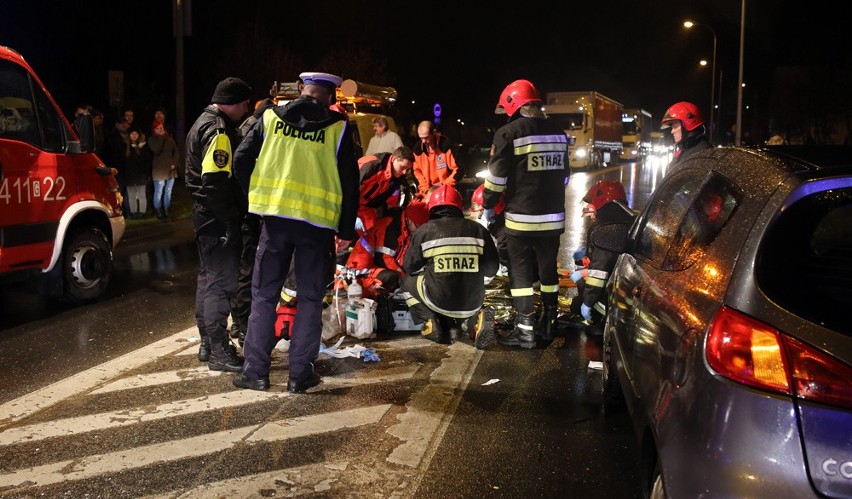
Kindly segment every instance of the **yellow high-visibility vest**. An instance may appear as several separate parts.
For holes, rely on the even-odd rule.
[[[342,192],[337,163],[337,153],[345,127],[345,121],[338,121],[323,129],[307,132],[295,128],[280,119],[273,109],[267,109],[263,116],[263,122],[265,137],[251,177],[248,194],[249,211],[261,215],[273,215],[305,221],[317,226],[337,230],[339,222],[342,199]]]

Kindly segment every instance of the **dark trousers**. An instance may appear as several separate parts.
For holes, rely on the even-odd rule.
[[[231,312],[236,330],[245,334],[247,331],[252,299],[252,278],[260,232],[261,217],[254,214],[248,214],[245,218],[241,228],[242,242],[237,290],[231,304]]]
[[[557,261],[560,240],[559,236],[534,237],[528,236],[519,236],[507,234],[506,239],[509,261],[509,275],[510,287],[513,291],[517,289],[531,289],[533,284],[537,279],[543,286],[558,286]],[[516,296],[513,293],[513,306],[518,314],[529,315],[534,313],[534,296],[530,293]],[[558,292],[542,292],[541,295],[543,306],[557,306]]]
[[[277,341],[275,334],[276,309],[282,288],[290,266],[292,256],[298,287],[298,306],[291,333],[289,353],[289,376],[291,381],[302,382],[312,375],[312,362],[318,353],[322,329],[322,305],[329,279],[334,250],[334,233],[327,229],[320,229],[305,222],[268,216],[263,219],[253,275],[251,312],[248,331],[243,351],[245,359],[243,371],[249,379],[259,379],[268,376],[271,362],[271,353]]]
[[[227,320],[230,312],[230,301],[234,294],[237,286],[239,259],[239,245],[234,244],[226,247],[221,246],[219,237],[214,236],[196,235],[196,242],[198,247],[200,264],[196,292],[196,319],[199,331],[202,336],[209,336],[211,342],[218,342],[225,341],[226,335]]]

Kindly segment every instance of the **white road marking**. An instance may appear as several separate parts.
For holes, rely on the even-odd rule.
[[[91,392],[92,395],[112,392],[130,389],[166,384],[211,377],[217,377],[225,373],[222,371],[211,371],[207,365],[207,363],[195,368],[184,369],[147,374],[143,374],[117,380]]]
[[[213,497],[268,497],[280,494],[289,496],[310,494],[323,491],[326,486],[347,471],[348,462],[328,462],[313,464],[234,478],[201,485],[195,488],[184,491],[173,491],[169,493],[160,495],[146,496],[140,499],[205,499]]]
[[[5,426],[69,398],[88,391],[103,383],[110,381],[121,374],[146,364],[153,359],[171,354],[187,347],[186,337],[197,328],[190,328],[117,358],[16,399],[0,405],[0,431]]]
[[[476,367],[483,352],[463,343],[456,343],[448,348],[449,354],[433,372],[428,386],[412,395],[410,400],[406,405],[406,412],[398,415],[399,423],[389,428],[388,433],[404,441],[387,458],[388,462],[401,465],[426,469],[440,442]]]
[[[263,442],[280,441],[377,423],[393,405],[385,404],[376,406],[281,420],[262,424],[243,427],[189,438],[53,463],[0,475],[0,489],[7,493],[16,489],[47,485],[74,480],[80,480],[109,473],[116,473],[149,465],[171,462],[183,459],[198,457],[230,449],[240,443],[249,444]]]
[[[156,407],[145,407],[133,410],[128,409],[50,421],[25,426],[9,428],[0,433],[0,446],[5,446],[33,442],[49,438],[74,435],[111,428],[116,428],[146,422],[245,405],[272,398],[282,398],[291,395],[286,390],[266,392],[247,390],[237,390],[167,403]],[[323,383],[314,391],[319,391],[348,386],[360,386],[379,383],[387,383],[412,378],[420,366],[404,366],[380,371],[357,371],[353,376],[345,378],[331,377],[323,377]],[[148,380],[157,380],[156,375]]]
[[[25,426],[9,428],[0,433],[0,445],[4,446],[37,441],[54,437],[76,435],[93,431],[127,426],[139,423],[153,421],[180,416],[244,405],[271,398],[290,396],[289,392],[264,392],[245,390],[240,390],[204,396],[194,399],[180,400],[153,407],[144,407],[130,410],[126,409],[96,414],[49,421]]]

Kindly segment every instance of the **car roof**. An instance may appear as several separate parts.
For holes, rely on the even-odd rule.
[[[768,195],[782,182],[793,177],[798,178],[797,183],[811,179],[837,175],[852,175],[852,148],[843,146],[818,145],[789,146],[735,147],[720,147],[703,150],[689,156],[675,167],[676,170],[696,168],[715,171],[727,177],[751,193],[762,197]]]
[[[776,156],[796,161],[802,165],[812,170],[831,169],[838,167],[847,167],[852,166],[852,148],[846,146],[834,145],[782,145],[778,146],[764,146],[762,149]]]

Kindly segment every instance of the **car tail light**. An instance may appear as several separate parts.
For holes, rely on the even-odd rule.
[[[852,368],[832,357],[782,333],[776,329],[750,317],[728,308],[722,307],[711,324],[706,347],[706,357],[711,367],[720,374],[737,382],[760,389],[822,403],[852,408]]]

